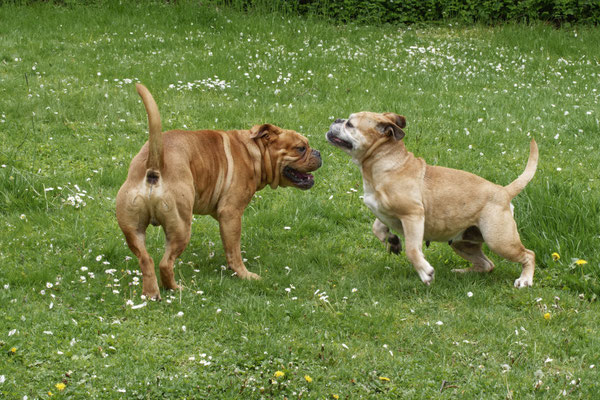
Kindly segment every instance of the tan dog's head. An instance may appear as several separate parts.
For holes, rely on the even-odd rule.
[[[266,182],[273,188],[291,186],[304,190],[309,189],[314,185],[314,177],[309,173],[319,168],[322,164],[320,152],[310,148],[308,141],[304,136],[292,130],[286,130],[270,124],[255,125],[250,131],[251,138],[256,140],[263,154],[264,166],[266,170]]]
[[[406,121],[405,117],[392,113],[388,113],[358,112],[350,115],[348,119],[338,119],[331,125],[329,130],[326,135],[327,140],[335,146],[340,148],[347,153],[356,161],[361,161],[373,146],[388,140],[400,141],[405,135],[403,129],[406,125]]]

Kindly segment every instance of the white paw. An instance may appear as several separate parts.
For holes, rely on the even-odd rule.
[[[530,287],[533,285],[532,278],[526,277],[521,277],[514,282],[514,287],[521,289],[521,288]]]
[[[452,269],[452,272],[457,273],[465,273],[472,272],[473,270],[473,268],[471,267],[467,268],[461,269]]]
[[[427,267],[421,270],[417,271],[423,283],[427,284],[425,285],[430,285],[434,279],[435,272],[433,268],[431,266],[427,266]]]

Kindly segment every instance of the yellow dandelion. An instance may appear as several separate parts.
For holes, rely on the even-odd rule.
[[[574,263],[578,265],[583,265],[587,264],[587,261],[582,259],[579,259]]]
[[[335,394],[333,394],[332,397],[337,400],[339,399],[339,395]]]
[[[51,391],[48,391],[48,396],[51,396],[49,397],[53,396],[53,393]]]
[[[390,381],[390,379],[386,377],[382,376],[381,376],[378,378],[382,381],[386,382]]]
[[[560,259],[560,255],[556,252],[554,252],[553,254],[552,252],[552,256],[551,254],[553,260],[556,261],[558,261]]]
[[[64,383],[60,382],[61,383],[57,383],[55,386],[59,391],[63,391],[66,387],[66,385]]]
[[[17,349],[16,347],[12,347],[10,350],[11,353],[16,353]]]
[[[276,371],[274,374],[275,378],[280,378],[285,376],[285,373],[281,371]]]
[[[545,320],[550,320],[551,318],[551,314],[548,312],[543,315],[543,316]]]
[[[314,380],[308,375],[305,375],[304,378],[306,381],[306,382],[310,383]]]

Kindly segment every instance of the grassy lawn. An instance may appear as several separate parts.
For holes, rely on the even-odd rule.
[[[0,6],[0,381],[0,399],[95,398],[149,399],[166,398],[424,398],[592,398],[598,394],[600,261],[600,103],[600,29],[583,27],[557,30],[544,26],[463,27],[335,26],[324,22],[273,15],[250,15],[186,3],[172,6],[163,4],[96,7],[55,7],[44,3],[29,7]],[[147,117],[133,83],[143,82],[158,102],[164,129],[199,128],[240,129],[267,122],[304,133],[324,157],[311,191],[267,188],[257,194],[244,215],[242,245],[247,267],[264,278],[257,282],[240,281],[226,269],[217,223],[208,216],[195,217],[190,245],[177,262],[176,277],[186,290],[162,293],[161,303],[141,299],[141,273],[116,224],[114,199],[133,156],[147,139]],[[445,243],[432,243],[424,254],[437,271],[434,285],[425,287],[404,255],[389,255],[371,232],[372,216],[362,202],[362,180],[358,169],[343,152],[327,144],[324,135],[331,121],[361,110],[397,112],[407,117],[406,147],[429,163],[468,170],[504,186],[517,177],[525,167],[532,135],[540,146],[540,162],[534,179],[513,202],[523,244],[538,255],[533,289],[517,290],[512,287],[521,267],[490,255],[497,268],[489,275],[455,275],[450,270],[467,266]],[[164,243],[160,228],[148,228],[148,249],[158,262]]]

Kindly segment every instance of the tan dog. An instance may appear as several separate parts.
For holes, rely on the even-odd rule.
[[[517,288],[532,286],[535,264],[535,253],[522,245],[512,213],[511,201],[531,180],[536,170],[538,158],[538,147],[533,139],[530,144],[530,156],[525,170],[515,181],[504,187],[492,183],[476,175],[460,170],[427,165],[422,158],[417,158],[406,149],[402,140],[406,123],[405,117],[390,113],[380,114],[368,112],[352,114],[347,120],[338,119],[331,126],[326,135],[329,142],[345,151],[360,168],[363,176],[364,202],[377,217],[373,225],[373,233],[384,243],[390,243],[390,250],[397,253],[400,249],[398,236],[389,233],[389,228],[405,236],[406,254],[424,283],[430,284],[434,277],[434,270],[424,257],[422,250],[422,241],[448,241],[456,253],[472,263],[472,267],[456,271],[491,271],[495,265],[482,253],[482,243],[486,242],[491,250],[506,259],[522,264],[522,275],[513,283]]]
[[[173,272],[174,261],[185,249],[190,239],[193,214],[210,215],[218,221],[228,266],[241,278],[256,280],[259,276],[247,270],[242,260],[240,244],[242,214],[256,192],[269,184],[273,188],[286,185],[308,190],[315,182],[310,172],[321,167],[320,152],[310,149],[307,138],[294,131],[286,130],[269,124],[257,125],[249,130],[220,131],[216,130],[188,131],[176,130],[162,133],[158,108],[150,93],[143,85],[137,84],[137,90],[142,98],[148,115],[149,127],[149,140],[131,162],[127,178],[118,193],[116,200],[116,212],[119,225],[131,250],[138,258],[143,277],[143,294],[153,298],[160,298],[153,262],[145,247],[145,232],[149,224],[163,226],[166,239],[165,253],[159,265],[162,284],[169,289],[178,289]]]

